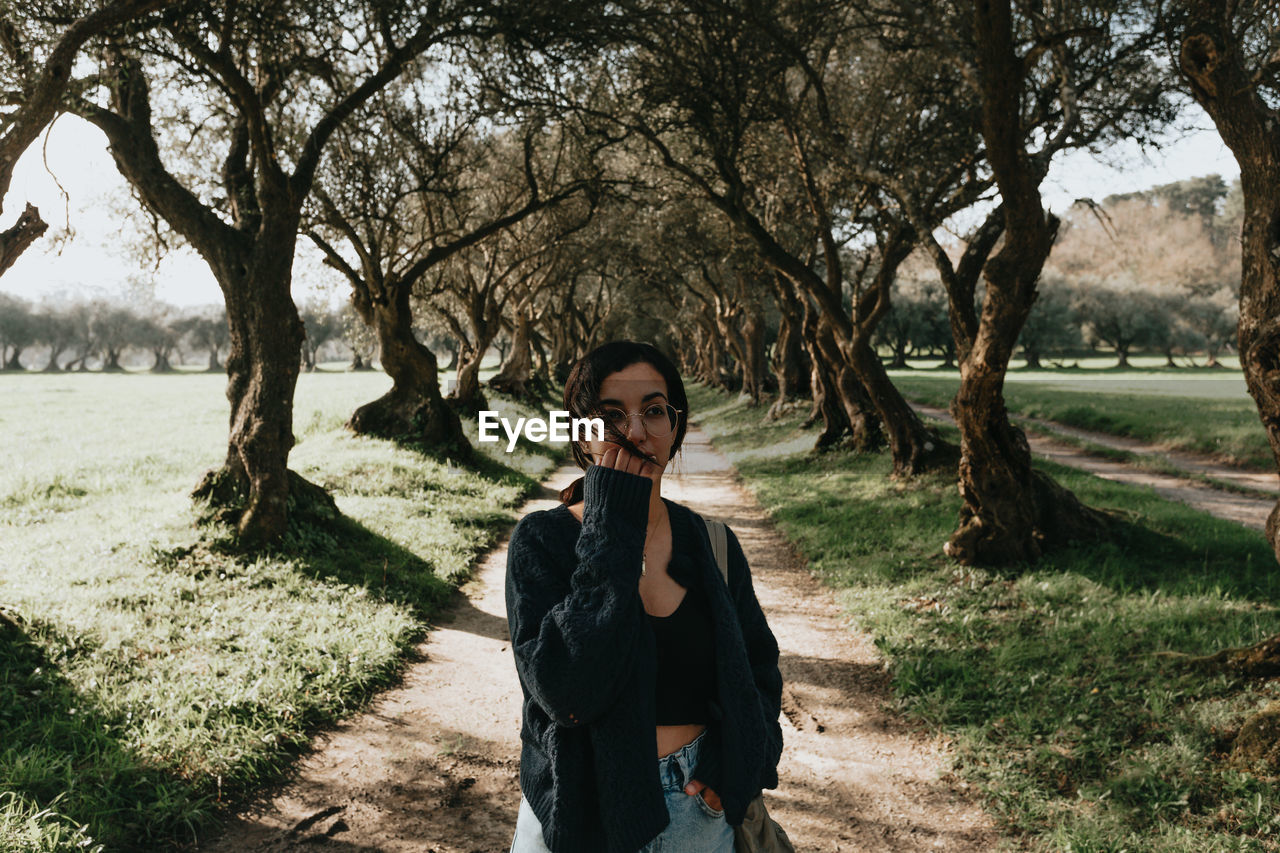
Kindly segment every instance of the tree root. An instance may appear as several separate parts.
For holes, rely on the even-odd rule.
[[[1270,770],[1280,769],[1280,702],[1272,702],[1261,711],[1254,715],[1245,722],[1234,740],[1230,759],[1231,763],[1242,769],[1247,769],[1254,766],[1259,762],[1264,762]]]
[[[200,507],[197,526],[229,527],[236,530],[249,507],[250,499],[248,478],[224,467],[210,470],[204,475],[190,495]],[[290,469],[288,507],[289,526],[328,524],[341,517],[341,513],[331,495],[322,487],[311,482]]]
[[[1173,652],[1161,652],[1154,655],[1183,667],[1213,674],[1225,673],[1247,679],[1270,679],[1280,676],[1280,635],[1273,635],[1252,646],[1227,648],[1209,655],[1194,656]],[[1263,761],[1272,771],[1280,769],[1280,702],[1273,702],[1244,722],[1233,741],[1230,762],[1241,769],[1248,769]]]
[[[1251,646],[1222,649],[1212,654],[1203,656],[1193,656],[1172,652],[1157,653],[1157,657],[1169,659],[1182,666],[1216,674],[1221,673],[1233,674],[1243,678],[1269,679],[1280,676],[1280,635],[1275,635]]]
[[[441,459],[445,458],[469,464],[473,461],[474,451],[463,430],[456,412],[442,399],[432,400],[425,396],[393,390],[380,398],[359,407],[345,425],[355,433],[393,440],[414,450]]]
[[[934,472],[944,472],[953,474],[957,472],[961,454],[959,447],[944,440],[933,434],[913,453],[911,458],[896,465],[891,478],[904,480]]]

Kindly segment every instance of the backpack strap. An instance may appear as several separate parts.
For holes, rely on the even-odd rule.
[[[720,521],[699,516],[707,529],[715,559],[727,587],[728,583],[728,558],[727,529],[725,524]]]

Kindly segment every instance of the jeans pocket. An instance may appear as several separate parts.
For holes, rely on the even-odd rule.
[[[703,797],[701,792],[693,796],[700,810],[708,817],[718,820],[723,819],[724,815],[723,810],[717,810],[712,808]]]

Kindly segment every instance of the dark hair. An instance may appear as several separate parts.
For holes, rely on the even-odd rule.
[[[674,440],[670,452],[672,458],[680,448],[687,430],[688,418],[688,401],[683,383],[675,364],[651,343],[621,340],[601,345],[578,360],[570,370],[564,389],[564,407],[572,417],[591,417],[598,413],[600,390],[605,378],[616,372],[637,363],[648,363],[662,375],[666,383],[669,404],[684,413],[677,420]],[[580,477],[560,492],[560,501],[566,505],[575,503],[582,499],[584,477]],[[575,442],[570,446],[574,461],[584,472],[593,461],[579,443]],[[625,437],[616,435],[609,438],[634,451]]]

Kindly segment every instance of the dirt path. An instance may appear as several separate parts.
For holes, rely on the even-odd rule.
[[[1180,502],[1217,517],[1233,521],[1257,530],[1263,530],[1268,515],[1276,503],[1273,499],[1229,492],[1172,475],[1141,470],[1127,464],[1094,456],[1081,448],[1034,431],[1028,431],[1027,436],[1032,452],[1063,465],[1085,471],[1105,479],[1148,487],[1164,498]],[[1191,474],[1200,474],[1234,482],[1258,490],[1276,490],[1276,476],[1232,469],[1187,453],[1174,454],[1135,440],[1103,435],[1050,422],[1036,422],[1037,426],[1118,449],[1155,456],[1161,456]],[[912,403],[913,407],[924,416],[954,424],[954,420],[947,411],[936,407]]]
[[[1218,461],[1211,456],[1153,444],[1137,439],[1097,432],[1037,418],[1018,417],[1019,420],[1032,426],[1035,430],[1052,435],[1060,435],[1143,456],[1160,459],[1189,474],[1203,476],[1255,491],[1274,495],[1280,491],[1280,482],[1275,472],[1266,472],[1230,466]]]
[[[519,689],[508,644],[503,593],[505,544],[487,556],[452,612],[419,648],[425,660],[407,670],[403,685],[381,694],[370,710],[316,739],[315,751],[299,761],[294,779],[230,822],[224,834],[199,848],[204,851],[414,851],[418,853],[501,853],[509,848],[518,803]],[[728,522],[738,536],[751,565],[757,593],[779,642],[785,682],[781,786],[768,795],[769,808],[789,831],[798,851],[989,851],[999,842],[987,816],[940,779],[948,764],[945,747],[906,726],[883,709],[890,695],[883,667],[869,637],[850,629],[830,592],[807,573],[726,461],[697,430],[691,430],[676,474],[664,478],[664,495]],[[566,467],[547,481],[556,488],[566,484],[580,472]],[[522,512],[553,506],[550,499],[527,503]]]

